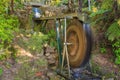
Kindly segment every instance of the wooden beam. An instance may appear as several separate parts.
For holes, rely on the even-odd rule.
[[[62,19],[66,17],[70,18],[77,17],[77,13],[69,13],[71,14],[66,14],[57,16],[45,17],[38,18],[34,18],[34,20],[51,20],[58,19]]]

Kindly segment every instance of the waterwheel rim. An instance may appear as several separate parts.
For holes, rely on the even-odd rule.
[[[70,45],[68,45],[68,50],[69,56],[70,66],[74,68],[79,67],[80,67],[80,66],[84,60],[85,59],[87,46],[86,35],[82,25],[79,21],[80,20],[74,19],[76,20],[73,20],[70,24],[67,29],[67,42],[72,44]]]

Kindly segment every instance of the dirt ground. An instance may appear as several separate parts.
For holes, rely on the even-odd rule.
[[[0,67],[3,69],[3,73],[0,77],[0,80],[64,80],[64,78],[56,74],[56,72],[52,71],[48,68],[48,63],[42,51],[40,54],[34,55],[32,54],[28,51],[21,47],[20,47],[16,42],[15,47],[18,51],[19,54],[17,59],[15,60],[9,59],[5,61],[1,61],[0,63]],[[102,54],[95,51],[97,50],[93,50],[92,53],[90,61],[92,73],[94,73],[94,74],[99,76],[103,79],[101,80],[120,80],[120,66],[114,64],[112,60],[112,55],[108,54]]]

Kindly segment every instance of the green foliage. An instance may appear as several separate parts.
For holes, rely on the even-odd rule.
[[[56,47],[57,44],[55,38],[56,40],[56,34],[54,30],[50,30],[48,33],[44,34],[40,32],[35,32],[32,34],[28,33],[27,35],[26,32],[22,31],[23,34],[20,35],[23,35],[23,38],[19,39],[18,43],[21,47],[25,47],[23,48],[32,51],[30,52],[37,53],[41,53],[42,49],[43,49],[43,45],[47,43],[49,45],[52,47]]]
[[[92,9],[91,13],[92,12],[90,16],[93,24],[96,25],[100,25],[98,29],[99,33],[101,32],[105,33],[104,35],[106,36],[103,36],[109,40],[109,44],[111,44],[114,54],[116,57],[115,63],[118,64],[120,64],[120,51],[119,47],[120,48],[118,44],[120,41],[120,22],[119,18],[120,18],[117,14],[119,13],[116,13],[120,11],[116,11],[116,10],[118,10],[114,7],[119,7],[115,5],[118,5],[114,3],[117,3],[113,0],[103,0],[99,3],[97,3],[99,5],[95,5],[96,3],[96,1],[93,6],[92,4]],[[104,47],[103,47],[99,49],[102,51],[100,52],[106,52]],[[105,47],[106,46],[107,46],[108,43],[104,42],[107,40],[102,40],[104,41],[100,43],[106,43]],[[120,10],[120,8],[118,8],[119,10]],[[116,9],[115,11],[114,9],[115,9]]]
[[[3,60],[5,60],[7,55],[4,53],[5,54],[0,54],[0,61]]]
[[[118,41],[116,41],[116,42],[112,44],[113,49],[113,53],[114,52],[116,57],[115,62],[116,64],[120,64],[120,40]]]
[[[106,48],[105,47],[101,47],[100,50],[101,53],[106,53]]]
[[[100,48],[100,53],[101,53],[105,54],[107,51],[107,49],[105,43],[101,43],[100,46],[99,50]]]
[[[102,10],[99,10],[90,14],[90,17],[95,17],[95,16],[103,14],[109,10],[105,10],[101,9]]]
[[[103,0],[101,8],[105,10],[112,9],[113,5],[114,1],[113,3],[113,0]]]
[[[57,44],[55,38],[56,40],[56,32],[54,30],[50,30],[47,34],[49,39],[48,42],[51,47],[57,47]]]
[[[9,57],[10,53],[9,55],[9,51],[6,50],[11,47],[12,46],[10,46],[12,41],[14,37],[14,32],[17,31],[17,27],[19,23],[17,17],[13,16],[9,16],[5,15],[7,16],[1,15],[0,16],[0,50],[4,49],[5,50],[3,54],[0,54],[0,60],[7,59],[5,58]]]
[[[36,33],[36,31],[30,38],[26,43],[25,41],[25,43],[28,48],[29,49],[33,51],[38,52],[40,53],[42,49],[44,43],[46,43],[48,39],[48,36],[43,34],[40,32]]]
[[[0,15],[3,15],[1,14],[6,13],[6,10],[8,7],[10,0],[1,0],[0,3]]]
[[[38,58],[40,59],[29,61],[30,62],[25,62],[21,64],[23,66],[19,68],[21,69],[19,69],[17,74],[16,75],[14,80],[44,80],[42,79],[36,79],[35,76],[36,78],[36,73],[40,71],[45,71],[47,67],[47,63],[46,59],[42,58]],[[22,58],[22,60],[23,60],[23,59]]]
[[[21,1],[22,0],[15,0],[14,3],[15,3],[15,7],[13,8],[18,9],[23,9],[24,5]]]
[[[120,10],[120,0],[117,0],[118,6]]]
[[[22,66],[18,72],[17,77],[16,75],[14,80],[31,80],[32,76],[33,78],[35,73],[34,68],[33,70],[29,63],[25,62],[27,63],[23,63]]]
[[[92,24],[94,25],[98,23],[108,17],[105,15],[104,16],[105,13],[111,11],[109,10],[104,10],[102,9],[95,12],[93,12],[88,16],[91,17]]]
[[[7,12],[10,1],[11,0],[2,0],[0,3],[0,50],[3,51],[1,55],[0,53],[0,60],[2,60],[6,58],[10,55],[8,49],[8,48],[12,47],[10,46],[12,41],[13,41],[14,36],[14,32],[18,30],[17,26],[18,27],[19,26],[19,22],[17,17],[13,15],[9,15],[5,13]]]
[[[13,16],[8,17],[10,16],[8,16],[6,19],[6,17],[1,15],[0,18],[0,41],[1,45],[0,43],[0,48],[6,47],[4,45],[8,43],[11,43],[13,38],[14,37],[13,32],[17,30],[18,22],[17,18]]]
[[[0,77],[3,73],[3,70],[0,66]]]
[[[61,0],[52,0],[51,3],[51,5],[59,6],[61,4]]]
[[[55,38],[56,40],[56,34],[54,30],[51,30],[45,35],[40,32],[36,32],[29,38],[27,42],[25,42],[26,47],[29,47],[27,48],[33,51],[38,52],[40,53],[42,49],[43,45],[43,44],[47,43],[52,47],[56,47],[57,45]]]
[[[115,23],[111,24],[107,30],[107,33],[106,33],[108,37],[108,40],[113,41],[116,39],[118,39],[120,36],[120,26],[117,22],[113,22]]]
[[[94,18],[98,20],[100,18],[104,16],[106,16],[108,15],[104,15],[105,13],[110,12],[113,8],[113,0],[103,0],[102,3],[102,4],[94,1],[93,5],[92,6],[92,13],[90,15],[91,18]],[[101,4],[101,6],[98,5]],[[97,5],[96,6],[96,4],[97,4]],[[109,17],[110,16],[108,16],[108,17]],[[96,17],[98,18],[95,18]]]
[[[67,4],[68,2],[68,0],[62,0],[62,4]]]
[[[112,24],[110,26],[107,30],[108,41],[109,40],[113,42],[112,45],[113,51],[116,57],[115,62],[116,64],[120,64],[120,38],[119,40],[120,36],[120,26],[117,21]]]

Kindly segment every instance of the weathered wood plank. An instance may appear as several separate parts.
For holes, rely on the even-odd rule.
[[[70,14],[66,14],[55,16],[47,17],[35,18],[33,19],[36,20],[48,20],[61,19],[66,17],[70,18],[77,17],[79,15],[76,13],[68,13]]]

